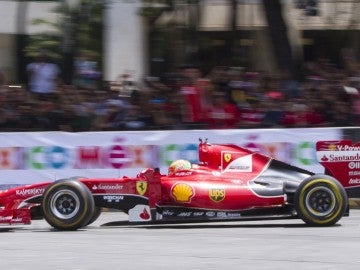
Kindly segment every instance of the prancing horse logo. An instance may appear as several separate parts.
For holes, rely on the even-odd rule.
[[[229,153],[225,153],[224,156],[225,161],[228,162],[231,160],[231,154]]]
[[[136,184],[136,188],[137,192],[141,195],[144,195],[147,189],[147,181],[137,181]]]

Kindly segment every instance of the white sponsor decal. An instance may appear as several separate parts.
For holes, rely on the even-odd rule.
[[[177,215],[180,217],[190,217],[191,216],[191,212],[182,212]]]
[[[318,161],[323,162],[341,162],[356,161],[360,161],[360,153],[356,151],[336,151],[328,153],[330,152],[328,151],[321,151],[317,152],[317,157]]]
[[[220,172],[216,171],[212,171],[212,174],[215,176],[219,176],[222,174]]]
[[[349,182],[349,184],[360,184],[360,179],[358,178],[351,178]]]
[[[248,156],[241,157],[236,159],[229,164],[224,171],[226,172],[230,171],[235,172],[252,172],[252,155],[246,155]]]
[[[192,172],[178,172],[174,174],[176,175],[174,176],[180,176],[178,177],[184,176],[188,176],[192,175]]]
[[[132,222],[142,222],[149,221],[151,220],[151,216],[150,207],[147,205],[136,205],[135,207],[129,210],[129,221]]]
[[[217,215],[218,218],[226,218],[227,216],[226,212],[218,212]]]
[[[16,190],[16,195],[19,196],[25,196],[23,197],[30,196],[39,195],[43,194],[45,189],[43,188],[37,188],[27,189],[23,188],[25,189]]]
[[[360,146],[351,146],[347,145],[343,146],[344,145],[338,145],[337,147],[338,151],[360,151]]]
[[[236,184],[240,184],[243,182],[240,180],[231,180],[231,182]]]
[[[360,171],[349,171],[349,176],[356,176],[360,175]]]
[[[348,166],[349,166],[349,169],[360,169],[360,162],[350,162]]]
[[[169,210],[165,210],[162,214],[165,216],[173,216],[175,213],[174,212]]]
[[[0,217],[0,222],[5,222],[18,223],[22,223],[24,222],[22,218],[19,217],[12,219],[12,217],[10,216],[6,217]]]
[[[107,201],[107,202],[111,202],[113,201],[118,202],[122,200],[124,200],[124,196],[120,195],[107,195],[103,196],[103,199]]]
[[[230,218],[236,218],[241,217],[241,214],[239,213],[229,213],[226,215]]]
[[[119,190],[123,189],[123,186],[119,184],[98,184],[100,185],[95,185],[91,188],[94,190],[102,189],[103,190]]]

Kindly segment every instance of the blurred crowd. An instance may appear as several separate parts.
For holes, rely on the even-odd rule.
[[[33,74],[44,67],[40,63],[43,59],[28,67],[29,77],[29,84],[25,86],[8,85],[4,76],[0,76],[0,131],[69,131],[73,132],[88,131],[202,129],[269,128],[316,127],[346,127],[359,125],[360,105],[360,64],[351,51],[344,51],[341,65],[335,65],[327,59],[320,59],[315,62],[305,63],[302,72],[303,78],[295,80],[287,70],[272,74],[239,67],[216,66],[207,74],[202,74],[200,70],[193,66],[182,67],[175,71],[167,74],[162,78],[147,77],[141,82],[134,81],[129,74],[123,74],[115,81],[105,85],[99,81],[99,73],[89,72],[89,63],[79,61],[73,85],[65,85],[57,78],[61,75],[56,67],[50,65],[43,74]],[[40,91],[35,87],[37,76],[50,76],[53,81],[53,88],[48,91]]]

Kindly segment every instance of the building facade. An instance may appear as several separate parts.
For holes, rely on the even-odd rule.
[[[199,0],[196,6],[187,4],[187,1],[177,0],[172,11],[164,12],[150,29],[144,17],[139,15],[139,11],[143,6],[143,0],[115,0],[107,2],[104,15],[103,64],[104,79],[108,81],[115,81],[120,74],[128,73],[136,79],[140,79],[144,76],[153,73],[159,73],[170,67],[161,64],[169,60],[174,65],[186,63],[183,56],[190,52],[197,52],[198,60],[208,61],[207,66],[222,64],[219,59],[223,58],[227,50],[225,37],[230,36],[235,44],[233,58],[241,58],[237,64],[251,65],[255,69],[275,71],[277,67],[276,59],[278,55],[274,52],[272,39],[264,6],[262,0],[236,0],[236,13],[230,0]],[[284,20],[287,26],[286,30],[293,55],[301,59],[319,57],[323,54],[333,56],[335,62],[340,49],[351,46],[359,55],[360,7],[360,2],[356,0],[322,0],[314,1],[316,13],[309,13],[308,0],[282,0],[282,7]],[[0,17],[2,21],[0,25],[0,68],[6,75],[9,81],[16,82],[19,71],[24,64],[18,56],[18,36],[47,31],[46,26],[33,25],[32,21],[36,18],[42,18],[46,20],[58,20],[57,14],[53,12],[56,2],[7,1],[0,1]],[[184,29],[192,28],[187,33],[187,41],[183,41],[178,49],[169,52],[169,40],[163,43],[164,49],[154,48],[150,45],[154,40],[154,29],[158,31],[173,30],[173,35],[164,35],[160,38],[174,37],[174,33],[184,33]],[[232,21],[232,14],[236,14]]]

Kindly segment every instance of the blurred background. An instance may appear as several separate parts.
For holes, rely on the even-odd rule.
[[[359,91],[360,87],[360,2],[356,0],[138,0],[106,0],[6,1],[0,0],[0,131],[36,131],[51,130],[74,131],[182,129],[204,129],[359,126],[360,109]]]

